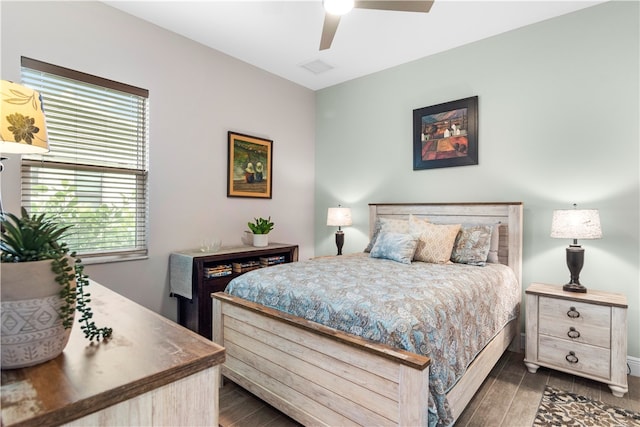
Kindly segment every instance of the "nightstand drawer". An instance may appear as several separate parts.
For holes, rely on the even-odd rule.
[[[564,369],[597,376],[603,378],[610,378],[610,350],[585,344],[576,343],[561,339],[544,335],[539,336],[538,361],[549,363]]]
[[[539,297],[539,333],[549,335],[579,343],[583,343],[610,348],[611,318],[611,307],[545,297]]]

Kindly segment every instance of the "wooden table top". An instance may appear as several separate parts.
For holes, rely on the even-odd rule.
[[[112,291],[93,281],[86,289],[91,295],[94,320],[99,327],[108,326],[113,328],[113,336],[105,342],[91,344],[84,336],[77,321],[77,312],[70,339],[62,355],[52,360],[33,367],[1,371],[1,426],[33,426],[56,425],[68,422],[126,400],[224,362],[225,358],[224,348]]]
[[[628,307],[626,295],[591,289],[587,289],[587,293],[569,292],[563,290],[562,285],[555,285],[539,283],[533,283],[526,289],[525,293],[546,296],[550,296],[562,299],[588,303],[592,304],[612,306],[624,308]]]
[[[297,245],[282,243],[270,242],[267,246],[261,247],[257,247],[249,245],[235,245],[223,246],[215,251],[202,251],[199,249],[191,249],[173,252],[175,253],[190,256],[194,258],[210,258],[225,257],[228,255],[249,254],[254,252],[258,253],[262,251],[276,249],[287,249],[299,246]]]

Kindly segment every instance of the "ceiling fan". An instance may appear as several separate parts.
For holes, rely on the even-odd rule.
[[[347,13],[353,8],[370,9],[394,11],[419,12],[425,13],[429,12],[434,0],[385,0],[323,0],[323,5],[325,9],[325,16],[320,44],[320,50],[325,50],[330,48],[338,26],[341,16]]]

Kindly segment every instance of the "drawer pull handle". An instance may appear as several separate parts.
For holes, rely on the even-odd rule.
[[[570,351],[568,355],[565,358],[568,362],[573,364],[578,363],[579,359],[578,358],[573,351]]]
[[[570,307],[570,309],[567,313],[567,316],[571,318],[576,318],[580,317],[580,313],[574,308],[576,307]]]
[[[580,337],[581,333],[574,328],[575,327],[570,327],[570,328],[567,334],[570,338],[575,339]]]

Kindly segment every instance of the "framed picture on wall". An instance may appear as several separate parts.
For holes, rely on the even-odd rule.
[[[228,131],[228,154],[227,197],[272,198],[272,167],[273,141],[230,131]]]
[[[413,110],[413,169],[417,170],[478,164],[478,96],[467,98]]]

